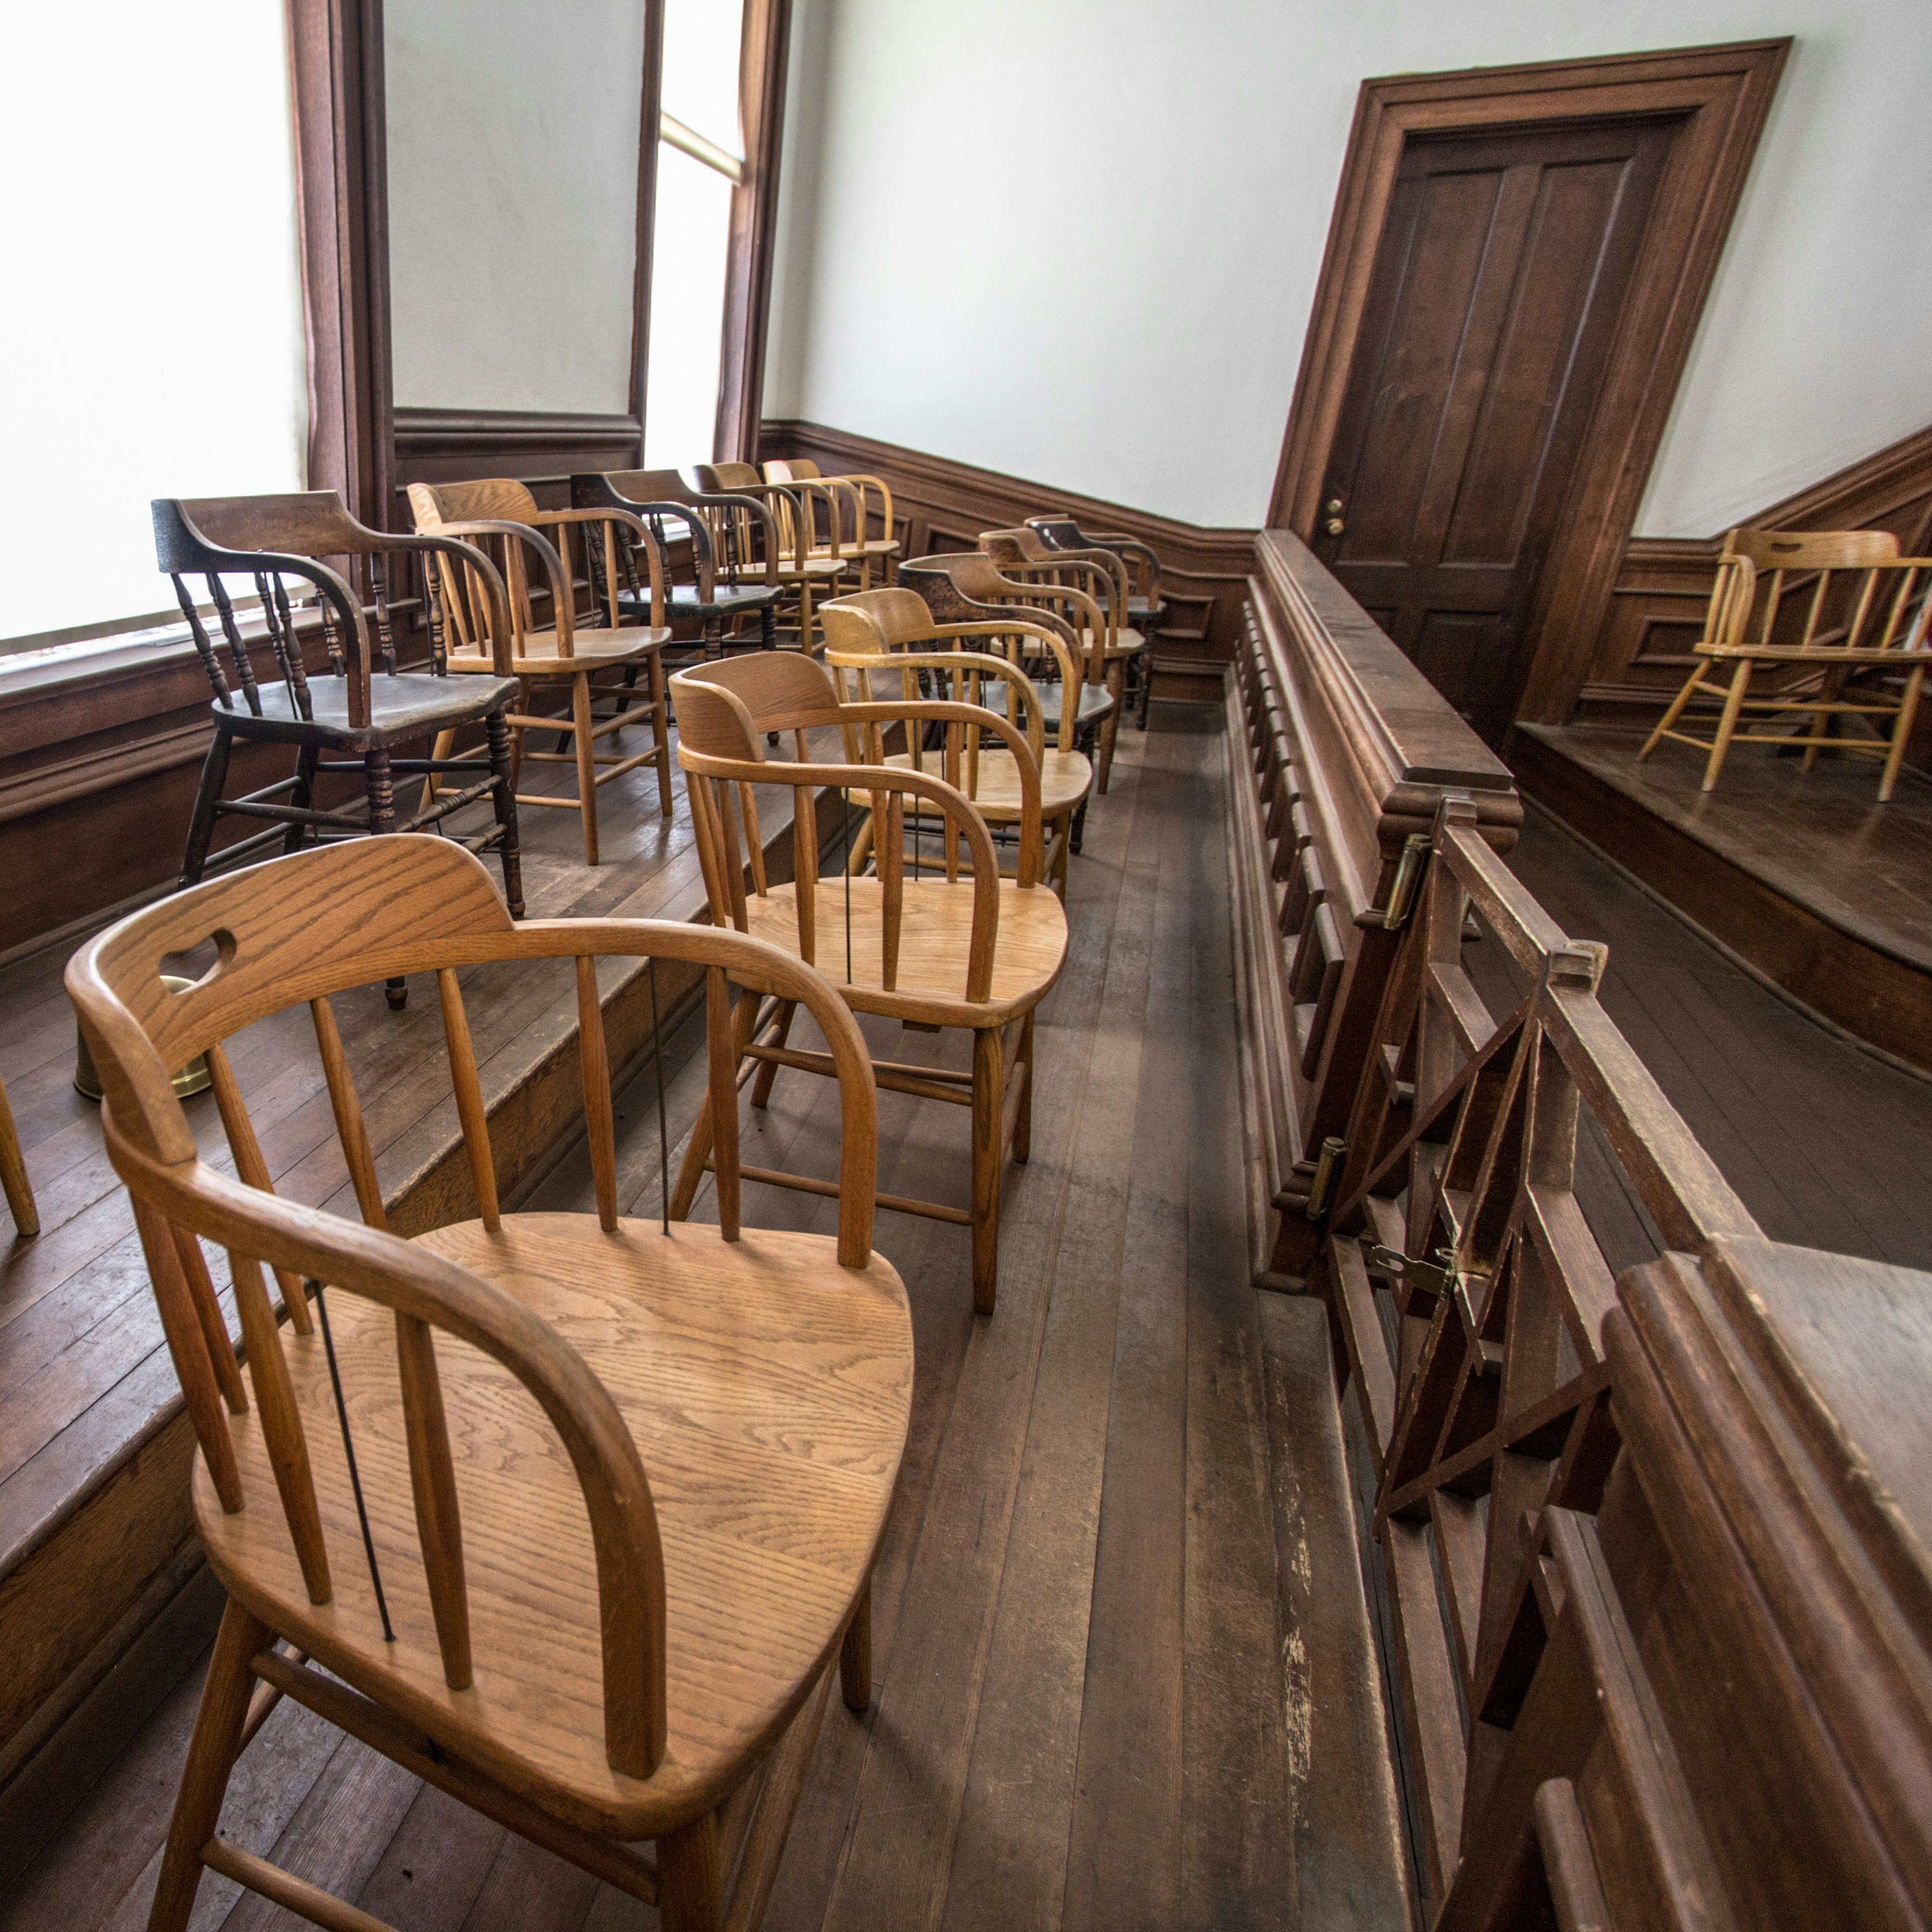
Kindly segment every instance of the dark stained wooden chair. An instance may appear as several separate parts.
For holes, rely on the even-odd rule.
[[[644,520],[667,560],[666,601],[670,616],[697,624],[702,656],[711,658],[731,647],[776,646],[775,615],[781,592],[777,533],[769,512],[761,505],[747,506],[746,499],[694,490],[675,469],[577,474],[572,478],[572,501],[576,507],[620,508]],[[647,612],[647,600],[627,557],[625,579],[617,596],[620,614],[628,621],[643,621]],[[669,560],[682,544],[691,552],[691,581],[680,583]],[[760,528],[756,540],[746,527],[748,524]]]
[[[500,606],[482,580],[443,561],[438,573],[452,639],[452,668],[472,672],[496,660],[506,634],[509,664],[526,688],[561,683],[568,688],[571,709],[566,718],[536,714],[528,701],[508,719],[517,735],[515,760],[574,764],[578,784],[574,796],[519,793],[519,803],[578,810],[587,864],[600,862],[597,790],[644,764],[656,767],[661,814],[668,818],[674,808],[662,650],[670,638],[658,549],[642,520],[614,507],[542,511],[521,482],[505,478],[407,486],[418,530],[461,536],[500,555],[509,596]],[[646,622],[626,622],[618,600],[622,562],[640,550],[646,558],[650,590]],[[648,723],[652,741],[641,751],[600,752],[599,740]],[[567,733],[572,748],[540,752],[526,748],[530,731],[561,730]],[[582,547],[590,590],[586,610],[579,614],[573,533]],[[533,560],[549,600],[540,624],[530,585]],[[650,679],[645,706],[634,712],[629,707],[640,670]],[[611,698],[614,709],[600,718],[593,707],[598,698]],[[596,687],[594,680],[615,673],[616,682]]]
[[[734,932],[618,919],[511,923],[476,860],[446,841],[388,839],[308,854],[211,883],[119,922],[70,962],[67,982],[106,1090],[102,1119],[109,1155],[127,1187],[199,1450],[190,1480],[198,1536],[227,1598],[161,1861],[150,1932],[182,1932],[210,1869],[320,1926],[371,1932],[379,1922],[221,1834],[220,1815],[237,1757],[284,1695],[447,1794],[659,1910],[666,1932],[756,1927],[811,1760],[834,1668],[853,1709],[870,1702],[869,1580],[904,1452],[914,1374],[910,1311],[896,1271],[872,1251],[877,1102],[862,1036],[842,1000],[796,957]],[[717,1225],[621,1218],[597,962],[640,954],[700,975],[711,1011],[710,1090],[732,1096],[730,982],[804,1005],[824,1034],[842,1102],[837,1238],[742,1227],[731,1117],[717,1136]],[[596,1214],[502,1211],[459,975],[490,961],[536,959],[574,978]],[[405,1240],[387,1232],[368,1136],[337,1034],[331,997],[391,974],[436,972],[452,1079],[481,1216]],[[308,1004],[361,1221],[276,1196],[223,1042],[256,1019]],[[202,1159],[166,1070],[197,1053],[208,1060],[236,1174]],[[214,937],[220,963],[184,992],[163,982],[163,961]],[[243,1379],[202,1244],[226,1254],[247,1358]],[[279,1324],[266,1268],[290,1317]]]
[[[512,913],[524,910],[508,714],[518,693],[505,648],[488,658],[480,677],[452,679],[439,631],[431,625],[431,662],[427,671],[398,670],[384,560],[415,556],[427,575],[433,556],[450,560],[472,573],[483,596],[503,601],[503,581],[478,551],[452,539],[372,531],[352,518],[334,491],[238,498],[155,500],[152,511],[159,567],[170,577],[214,693],[214,730],[190,823],[179,884],[190,887],[202,878],[217,820],[227,815],[267,821],[267,827],[222,853],[222,864],[280,845],[291,854],[310,840],[428,830],[487,797],[494,806],[493,827],[464,842],[472,850],[497,850]],[[292,745],[298,760],[294,776],[235,800],[223,795],[236,740]],[[252,578],[260,600],[260,618],[280,675],[274,685],[258,684],[242,622],[223,580],[228,574]],[[332,674],[309,678],[286,579],[310,586]],[[313,800],[319,777],[353,771],[365,790],[363,809],[320,807]],[[237,689],[232,690],[186,578],[202,575],[226,646]],[[373,614],[345,579],[320,559],[361,558],[374,597]],[[482,724],[488,746],[483,758],[447,756],[448,740],[459,728]],[[415,813],[398,818],[395,779],[421,776],[428,795]],[[426,758],[396,758],[395,747],[434,740],[439,753]],[[399,982],[391,988],[392,1004],[400,1007],[406,994]],[[380,646],[384,674],[372,677],[372,658]]]
[[[1048,551],[1072,554],[1100,551],[1118,556],[1128,577],[1126,621],[1144,640],[1141,655],[1130,662],[1126,698],[1141,729],[1145,730],[1151,690],[1154,644],[1168,609],[1161,590],[1161,569],[1159,556],[1150,546],[1119,532],[1086,533],[1072,517],[1051,512],[1024,520]]]
[[[1022,1162],[1030,1150],[1034,1011],[1059,977],[1067,944],[1064,908],[1042,883],[1039,773],[1025,736],[1012,723],[981,706],[940,702],[842,704],[832,673],[802,653],[779,652],[690,668],[674,679],[683,766],[713,920],[768,940],[825,974],[851,1007],[928,1029],[964,1028],[973,1036],[971,1072],[875,1062],[879,1086],[971,1108],[970,1208],[880,1196],[883,1205],[971,1227],[974,1308],[989,1315],[996,1299],[1000,1183],[1008,1148]],[[942,776],[886,764],[882,734],[895,723],[913,730],[931,723],[973,728],[998,740],[1014,761],[1021,791],[1016,874],[1003,878],[989,826],[957,782],[958,750],[950,746]],[[876,826],[872,876],[820,880],[814,791],[827,785],[866,793]],[[762,1062],[752,1104],[762,1105],[778,1066],[828,1072],[825,1056],[788,1046],[794,1004],[780,995],[767,1016],[741,1003],[728,1049],[734,1067],[747,1057]],[[794,797],[793,882],[768,883],[754,797],[758,788],[784,786]],[[736,1090],[728,1086],[726,1106],[700,1114],[672,1201],[674,1215],[694,1200],[716,1133],[736,1136]],[[907,805],[944,821],[941,861],[922,864],[916,842],[909,878],[904,856]],[[815,758],[807,734],[826,727],[854,735],[860,755]],[[824,1184],[792,1174],[747,1169],[758,1180],[823,1192]],[[763,740],[773,730],[794,734],[793,760],[768,759]]]

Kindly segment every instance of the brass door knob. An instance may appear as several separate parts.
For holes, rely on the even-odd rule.
[[[1338,496],[1329,500],[1323,507],[1327,514],[1332,515],[1342,512],[1344,508],[1343,500]]]
[[[1338,516],[1330,516],[1325,523],[1324,528],[1327,534],[1335,538],[1344,534],[1346,526],[1343,520]]]

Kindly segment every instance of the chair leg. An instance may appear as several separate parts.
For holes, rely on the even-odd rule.
[[[1807,743],[1802,769],[1808,772],[1813,769],[1824,746],[1815,741],[1831,736],[1835,714],[1826,709],[1810,713],[1810,728],[1806,736],[1815,742]],[[1845,686],[1845,671],[1834,667],[1825,671],[1819,695],[1821,704],[1828,704],[1841,699]]]
[[[707,1814],[688,1826],[656,1840],[662,1932],[722,1932],[722,1904],[715,1815]]]
[[[298,748],[296,786],[290,802],[304,810],[312,808],[314,777],[320,760],[320,746],[306,742]],[[284,838],[284,851],[285,855],[292,855],[301,848],[304,828],[298,824],[291,824]]]
[[[364,760],[364,778],[368,808],[368,825],[371,836],[393,835],[395,827],[394,785],[389,752],[379,746],[368,752]],[[403,1011],[407,1003],[406,979],[399,976],[386,980],[384,994],[392,1011]]]
[[[1700,686],[1703,675],[1703,667],[1701,664],[1694,668],[1683,686],[1636,755],[1638,763],[1646,760],[1666,735],[1673,728]]]
[[[160,1876],[148,1920],[148,1932],[182,1932],[189,1922],[202,1876],[201,1849],[214,1834],[236,1758],[253,1689],[252,1658],[272,1640],[272,1633],[231,1598],[224,1612],[203,1690],[187,1761],[169,1828]]]
[[[1108,665],[1106,674],[1106,687],[1115,700],[1114,709],[1104,721],[1100,728],[1100,754],[1095,790],[1102,796],[1107,792],[1115,740],[1124,704],[1125,659],[1116,658]]]
[[[431,764],[453,757],[456,734],[453,728],[438,732],[430,747],[430,755]],[[418,808],[418,814],[430,810],[435,802],[438,789],[438,776],[433,769],[424,774],[420,802]]]
[[[1705,794],[1714,790],[1742,707],[1753,667],[1752,659],[1740,659],[1729,690],[1701,787]]]
[[[842,1642],[839,1663],[842,1696],[848,1710],[862,1713],[871,1706],[872,1678],[871,1579],[868,1576],[862,1587]]]
[[[14,1223],[16,1238],[30,1238],[39,1234],[40,1225],[31,1185],[4,1085],[0,1084],[0,1180]]]
[[[751,1105],[758,1109],[766,1109],[778,1068],[776,1062],[761,1062],[752,1086]],[[796,1002],[784,1000],[778,1004],[775,1016],[776,1028],[776,1045],[782,1047],[787,1043],[796,1010]]]
[[[994,1312],[997,1292],[997,1264],[1000,1168],[1002,1165],[1003,1057],[1000,1033],[998,1028],[983,1028],[974,1031],[972,1094],[972,1276],[975,1310],[987,1316]]]
[[[520,878],[520,836],[512,766],[512,733],[503,712],[500,710],[490,714],[485,721],[488,757],[494,786],[492,801],[499,832],[499,854],[503,873],[506,903],[513,918],[521,919],[525,910]]]
[[[768,598],[760,608],[760,646],[764,650],[775,650],[777,647],[776,611],[776,598]]]
[[[580,793],[579,803],[586,864],[595,868],[599,862],[594,740],[591,735],[591,700],[588,673],[578,672],[572,679],[572,713],[574,722],[575,754]]]
[[[1880,803],[1890,801],[1921,697],[1925,667],[1919,664],[1909,672],[1895,722],[1889,748],[1883,766],[1878,797]]]
[[[1024,1164],[1030,1157],[1034,1039],[1034,1012],[1030,1010],[1023,1019],[1022,1040],[1016,1064],[1015,1076],[1023,1082],[1016,1118],[1012,1150],[1015,1162]]]
[[[656,757],[662,816],[670,818],[674,811],[673,792],[668,720],[667,684],[660,652],[653,652],[650,664],[652,721],[656,754]]]
[[[232,736],[218,724],[209,745],[192,814],[178,884],[183,890],[200,882],[206,861],[218,805],[225,782],[232,749]]]

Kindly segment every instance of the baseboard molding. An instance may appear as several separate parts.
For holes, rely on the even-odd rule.
[[[1156,648],[1156,696],[1219,699],[1219,665],[1232,661],[1257,534],[1253,529],[1201,526],[812,422],[779,418],[762,424],[759,450],[762,458],[808,457],[828,472],[861,472],[881,476],[893,492],[897,530],[908,556],[975,547],[980,530],[1017,524],[1029,515],[1064,508],[1087,527],[1119,532],[1149,544],[1160,558],[1163,590],[1172,607]]]

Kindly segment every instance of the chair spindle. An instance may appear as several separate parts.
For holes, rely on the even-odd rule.
[[[740,1056],[728,979],[722,968],[706,968],[706,1017],[709,1100],[713,1142],[713,1159],[720,1228],[724,1240],[736,1242],[740,1233],[740,1188],[736,1070]],[[755,1009],[758,995],[747,990],[740,995]]]
[[[454,970],[446,967],[438,970],[439,994],[454,1098],[478,1202],[480,1217],[486,1230],[495,1233],[500,1226],[500,1213],[488,1118],[463,998]]]
[[[601,1226],[608,1233],[617,1227],[614,1116],[607,1050],[593,956],[578,956],[575,962],[580,1067],[584,1097],[586,1127]]]
[[[325,995],[310,1003],[335,1121],[360,1211],[367,1226],[386,1230],[387,1223],[370,1143],[329,1001]]]

